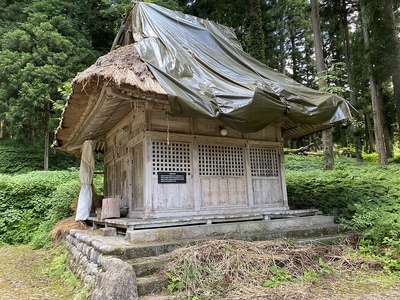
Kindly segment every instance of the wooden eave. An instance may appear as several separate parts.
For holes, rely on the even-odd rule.
[[[283,117],[282,119],[281,117],[281,133],[284,140],[296,139],[312,133],[324,130],[333,126],[335,125],[316,125],[302,124],[292,121],[288,118],[287,117]]]
[[[76,152],[82,145],[85,140],[92,140],[96,142],[95,150],[103,150],[106,134],[130,112],[134,108],[134,103],[141,102],[161,103],[168,106],[167,96],[154,95],[150,93],[146,93],[142,91],[122,89],[115,86],[111,86],[104,82],[103,85],[96,87],[96,91],[94,91],[87,97],[86,106],[82,106],[82,113],[79,119],[75,124],[71,124],[74,128],[71,130],[66,142],[56,147],[69,152]],[[63,137],[63,134],[58,134],[57,138],[58,144]],[[68,119],[73,119],[66,117],[62,119],[68,123]],[[68,110],[70,116],[71,114]]]

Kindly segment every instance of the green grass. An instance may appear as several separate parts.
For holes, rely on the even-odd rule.
[[[33,250],[27,245],[12,246],[4,245],[0,247],[0,299],[36,299],[47,300],[45,299],[69,300],[74,299],[75,296],[82,287],[80,281],[66,269],[66,259],[68,254],[64,248],[56,248],[51,251],[39,250]]]

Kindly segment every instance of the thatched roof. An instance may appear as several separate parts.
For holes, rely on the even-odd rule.
[[[167,95],[146,65],[140,58],[134,46],[128,45],[112,51],[101,57],[90,67],[76,76],[72,83],[73,90],[69,97],[62,116],[62,120],[56,134],[56,148],[72,151],[79,148],[86,138],[95,140],[101,137],[130,111],[131,100],[154,101],[158,102],[167,100]],[[118,93],[121,97],[115,97]]]

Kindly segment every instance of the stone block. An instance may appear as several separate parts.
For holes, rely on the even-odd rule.
[[[92,250],[89,257],[90,261],[94,262],[92,263],[97,263],[98,261],[98,260],[100,253],[96,250],[92,249]]]
[[[101,228],[100,231],[101,235],[104,236],[117,236],[117,232],[116,228],[108,227],[104,228]]]
[[[128,263],[118,259],[111,259],[108,267],[106,271],[98,274],[96,276],[92,291],[89,300],[107,300],[111,299],[126,300],[134,300],[138,299],[136,281],[136,277],[133,268]]]

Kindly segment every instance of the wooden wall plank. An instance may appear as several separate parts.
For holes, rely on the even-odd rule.
[[[186,117],[174,117],[170,116],[166,110],[162,111],[152,110],[150,115],[151,129],[152,131],[171,132],[180,133],[184,133],[191,134],[191,127],[190,123],[192,118]]]
[[[228,208],[232,206],[247,205],[247,194],[246,181],[244,177],[227,177],[223,178],[217,177],[202,176],[200,181],[201,185],[201,189],[202,201],[201,200],[202,208],[206,209],[212,207],[224,207]]]
[[[284,205],[281,183],[279,179],[265,179],[253,178],[253,187],[254,203],[255,205],[272,204],[280,204]]]
[[[142,143],[132,149],[132,159],[131,163],[132,167],[132,171],[130,179],[132,183],[132,194],[130,203],[131,211],[142,211],[144,208],[144,196],[143,192],[144,182],[144,162],[143,158],[144,156],[143,147]]]
[[[152,198],[155,211],[164,211],[180,209],[190,210],[194,210],[194,205],[192,189],[192,184],[190,180],[185,184],[157,184],[157,178],[153,178],[152,193]]]

